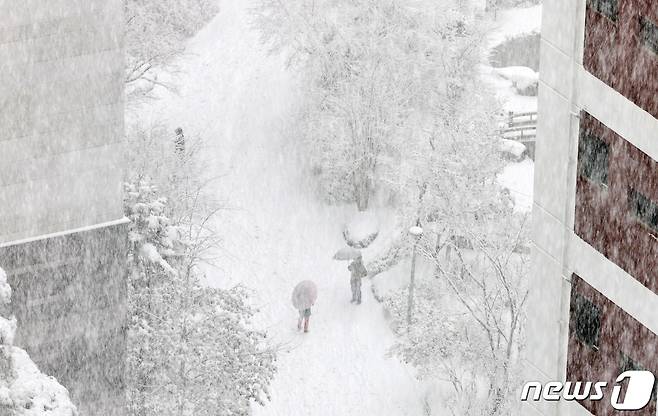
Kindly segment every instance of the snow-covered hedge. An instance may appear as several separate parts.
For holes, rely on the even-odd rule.
[[[538,92],[539,74],[530,68],[522,66],[509,66],[511,67],[499,68],[495,68],[493,71],[503,78],[511,81],[518,94],[526,96],[536,96]]]
[[[13,346],[14,336],[16,328],[16,318],[0,316],[0,415],[5,416],[74,416],[78,414],[76,407],[72,404],[67,389],[57,382],[55,378],[43,374],[31,360],[28,354],[20,348]],[[0,310],[6,310],[11,300],[11,288],[8,283],[5,272],[0,267]]]
[[[526,146],[522,143],[514,140],[506,139],[501,139],[500,144],[500,148],[502,153],[505,158],[515,161],[519,161],[523,159],[527,155],[527,151]]]
[[[368,212],[358,212],[345,226],[343,232],[343,236],[349,246],[357,248],[366,248],[376,239],[379,233],[379,222],[375,214]]]

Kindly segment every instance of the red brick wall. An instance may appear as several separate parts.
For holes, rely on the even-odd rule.
[[[608,381],[608,389],[604,390],[605,398],[599,401],[586,400],[579,402],[593,414],[598,416],[628,414],[636,416],[654,416],[656,412],[656,402],[652,400],[649,405],[640,411],[626,412],[615,411],[610,404],[612,388],[622,366],[621,353],[627,355],[646,369],[658,375],[658,336],[645,327],[631,316],[575,274],[572,276],[571,309],[570,314],[567,371],[567,381]],[[596,305],[601,310],[598,350],[582,343],[575,335],[574,300],[577,295],[581,295]]]
[[[632,187],[658,204],[658,163],[642,152],[589,114],[581,112],[581,139],[586,134],[592,134],[605,142],[609,145],[609,162],[608,187],[604,186],[579,175],[577,179],[575,223],[575,233],[581,238],[648,288],[658,295],[658,237],[636,217],[632,212],[628,189]]]
[[[584,58],[585,69],[658,119],[658,55],[645,46],[640,37],[640,17],[648,18],[658,25],[658,0],[618,0],[619,8],[616,21],[599,13],[593,8],[588,0],[586,15]]]

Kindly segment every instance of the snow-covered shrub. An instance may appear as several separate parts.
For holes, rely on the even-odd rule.
[[[411,324],[407,323],[408,289],[391,294],[383,300],[392,317],[393,328],[398,335],[398,341],[390,352],[418,369],[420,378],[434,380],[440,375],[453,388],[444,399],[454,414],[467,416],[486,415],[508,415],[520,374],[519,354],[523,346],[523,323],[527,290],[528,259],[526,253],[519,253],[517,247],[526,243],[525,220],[509,214],[505,201],[482,211],[465,232],[472,248],[463,248],[449,238],[441,239],[432,227],[427,227],[419,245],[419,255],[433,267],[433,273],[418,280],[414,292],[414,304]],[[437,250],[436,239],[444,241]]]
[[[489,60],[492,66],[497,68],[515,66],[529,67],[534,71],[539,71],[540,51],[540,39],[541,37],[539,32],[531,32],[522,34],[507,38],[492,49],[489,56]]]
[[[376,239],[379,233],[379,222],[375,214],[371,212],[358,212],[345,226],[343,230],[343,237],[349,246],[357,248],[366,248]]]
[[[515,140],[506,139],[502,138],[504,139],[500,139],[500,148],[503,158],[517,162],[522,160],[528,154],[526,146],[522,143]]]
[[[536,96],[538,92],[539,74],[528,67],[518,66],[510,66],[512,67],[496,68],[493,71],[503,78],[511,81],[514,88],[519,95],[530,96]]]
[[[375,276],[391,268],[399,263],[402,259],[407,258],[411,251],[411,245],[408,237],[400,232],[396,237],[389,240],[385,246],[385,249],[375,255],[368,263],[366,267],[370,276]]]
[[[76,408],[71,402],[67,389],[58,383],[56,379],[42,374],[25,351],[13,345],[14,335],[17,323],[14,317],[8,318],[0,315],[0,415],[5,416],[74,416],[78,414]],[[0,310],[5,312],[11,300],[11,288],[8,283],[6,273],[0,267]]]
[[[199,266],[208,250],[216,250],[221,238],[214,228],[214,214],[218,208],[205,195],[203,187],[206,182],[200,173],[204,169],[191,153],[171,155],[149,146],[160,146],[160,141],[142,141],[146,136],[128,139],[144,151],[131,158],[131,176],[125,186],[124,210],[130,220],[129,281],[129,312],[127,388],[130,414],[142,416],[169,415],[248,415],[251,401],[262,403],[268,398],[268,386],[274,375],[274,353],[264,342],[265,334],[250,327],[254,311],[248,305],[248,293],[240,287],[226,290],[205,287],[202,283],[203,275]]]

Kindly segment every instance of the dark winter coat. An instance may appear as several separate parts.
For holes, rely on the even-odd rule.
[[[367,276],[367,271],[360,258],[353,261],[348,267],[348,269],[351,273],[351,281],[360,281],[360,279]]]

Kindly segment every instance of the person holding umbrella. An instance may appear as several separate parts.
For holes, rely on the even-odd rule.
[[[303,310],[299,309],[299,317],[297,325],[297,329],[300,330],[302,329],[302,322],[303,324],[304,332],[307,333],[308,331],[309,320],[311,315],[311,308],[307,308]]]
[[[348,269],[350,272],[350,283],[352,294],[352,298],[351,303],[361,304],[361,279],[367,275],[367,270],[366,270],[362,260],[362,255],[360,251],[352,247],[344,247],[336,252],[333,257],[336,260],[347,260],[352,262],[348,265]]]
[[[352,298],[351,303],[361,304],[361,279],[367,276],[367,270],[363,264],[361,254],[349,264],[348,269],[351,275],[350,280],[351,289],[352,293]]]
[[[301,330],[303,323],[304,332],[308,333],[309,321],[311,314],[311,308],[314,304],[317,298],[317,287],[313,281],[306,280],[297,284],[293,290],[292,299],[293,306],[299,311],[299,317],[297,325],[298,330]]]

